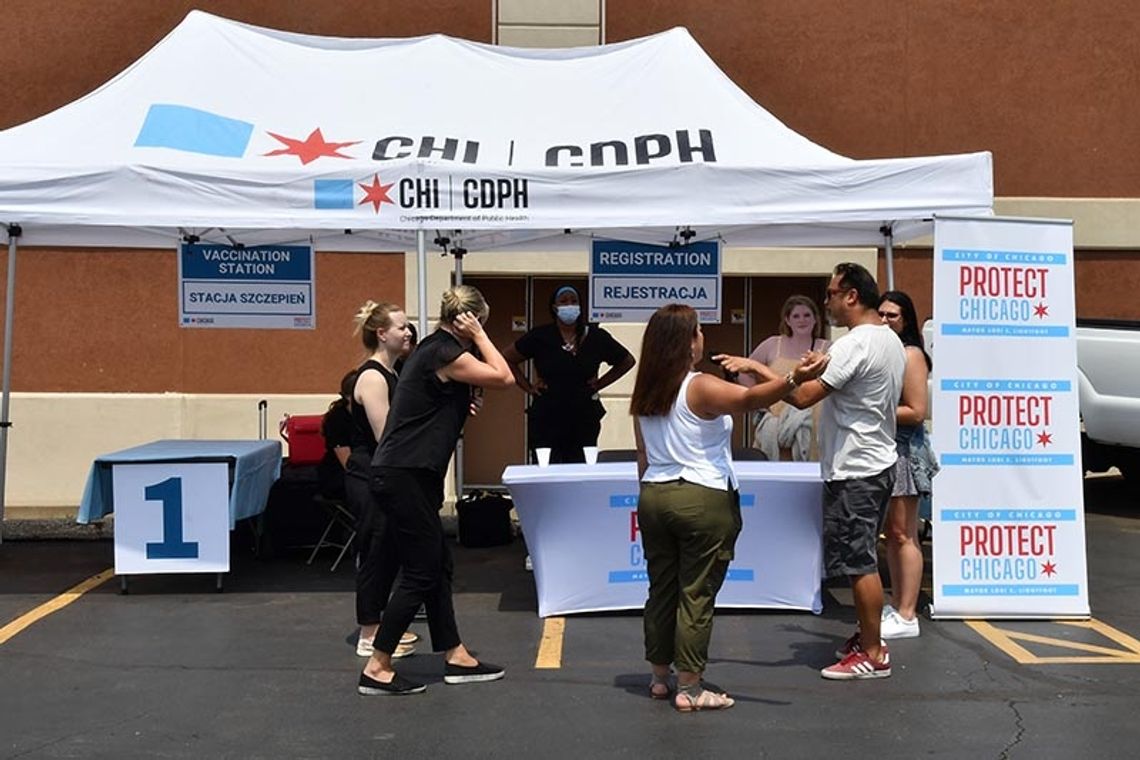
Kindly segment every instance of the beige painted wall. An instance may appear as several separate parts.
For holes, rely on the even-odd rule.
[[[191,394],[19,393],[12,394],[7,476],[5,518],[73,516],[80,501],[90,465],[100,455],[160,439],[255,439],[259,436],[257,404],[262,397],[268,401],[268,432],[271,439],[280,440],[276,424],[284,414],[321,414],[334,397],[327,395],[279,396]]]

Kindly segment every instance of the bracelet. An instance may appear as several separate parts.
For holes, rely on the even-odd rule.
[[[783,377],[784,381],[790,385],[792,389],[796,388],[798,384],[795,379],[792,371],[790,371]]]

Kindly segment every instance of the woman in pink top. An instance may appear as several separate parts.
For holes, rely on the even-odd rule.
[[[786,300],[781,310],[778,334],[769,337],[756,346],[749,358],[767,366],[777,375],[782,375],[797,366],[808,351],[825,352],[830,344],[821,337],[823,327],[818,308],[813,300],[801,295],[793,295]],[[764,452],[770,460],[799,461],[817,461],[818,453],[815,431],[818,408],[799,410],[781,401],[771,404],[755,424],[752,446]],[[751,375],[741,374],[737,380],[747,388],[756,383]]]

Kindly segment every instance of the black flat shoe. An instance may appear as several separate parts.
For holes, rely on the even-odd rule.
[[[426,685],[412,681],[403,677],[397,673],[391,682],[386,683],[373,679],[362,672],[358,686],[358,694],[366,696],[400,696],[426,692]]]
[[[460,684],[494,681],[504,678],[505,672],[502,667],[484,662],[480,662],[472,666],[464,666],[445,663],[444,681],[448,684]]]

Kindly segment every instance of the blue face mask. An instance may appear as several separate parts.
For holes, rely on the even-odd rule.
[[[580,306],[576,304],[567,304],[565,305],[558,305],[556,308],[557,317],[562,323],[567,325],[574,324],[578,319],[580,315]]]

